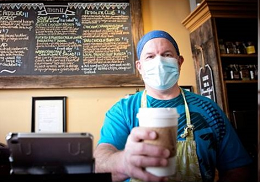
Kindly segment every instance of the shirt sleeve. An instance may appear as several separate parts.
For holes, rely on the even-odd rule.
[[[100,135],[100,139],[97,144],[104,143],[108,143],[113,145],[119,150],[120,150],[124,149],[127,138],[130,133],[130,130],[127,123],[128,119],[125,115],[126,114],[123,109],[122,104],[123,100],[121,100],[111,107],[111,109],[107,111],[102,128],[101,129]]]

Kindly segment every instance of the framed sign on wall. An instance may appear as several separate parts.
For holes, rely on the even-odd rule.
[[[33,97],[32,100],[32,120],[31,131],[37,133],[61,133],[66,132],[66,97],[62,97],[58,96],[60,97]]]
[[[193,87],[189,85],[184,85],[186,86],[179,86],[185,90],[192,92],[194,92],[193,89]]]

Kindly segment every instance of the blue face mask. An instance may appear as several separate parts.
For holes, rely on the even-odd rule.
[[[151,87],[158,90],[166,90],[170,88],[177,83],[177,82],[179,78],[179,69],[178,60],[174,58],[165,57],[159,56],[157,56],[153,59],[148,61],[144,61],[142,66],[143,72],[142,76],[145,83]]]

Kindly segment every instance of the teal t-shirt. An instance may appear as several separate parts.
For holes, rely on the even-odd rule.
[[[196,142],[197,154],[203,181],[213,181],[216,167],[220,172],[227,170],[243,166],[251,163],[253,161],[242,145],[235,131],[230,122],[224,113],[215,102],[207,98],[194,93],[190,92],[184,90],[185,96],[190,112],[191,122],[194,126],[194,138]],[[106,113],[104,122],[102,127],[98,144],[103,143],[108,143],[114,145],[119,150],[123,150],[125,146],[128,136],[133,128],[139,126],[139,122],[136,116],[141,105],[141,99],[143,91],[141,91],[127,98],[122,99],[112,106],[110,110]],[[183,132],[186,125],[186,119],[184,103],[181,93],[178,97],[168,100],[159,100],[147,95],[147,107],[159,108],[160,107],[176,107],[180,116],[178,120],[178,140],[186,140],[180,137]]]

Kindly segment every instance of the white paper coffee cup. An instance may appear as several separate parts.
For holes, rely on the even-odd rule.
[[[170,151],[170,156],[168,166],[164,167],[147,167],[146,170],[147,171],[157,176],[169,176],[175,174],[175,159],[177,150],[176,145],[177,141],[177,137],[178,121],[179,115],[176,108],[139,108],[139,113],[138,111],[137,117],[139,120],[139,126],[142,127],[148,127],[157,132],[158,136],[156,140],[145,140],[144,142],[148,143],[165,147],[169,149]]]

